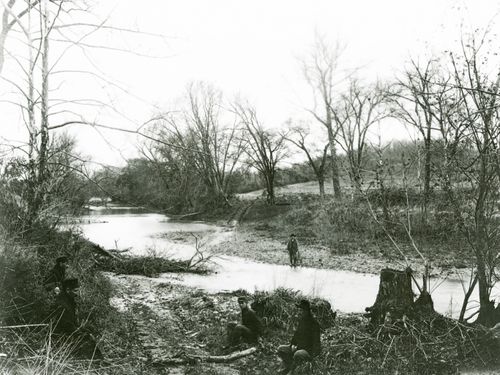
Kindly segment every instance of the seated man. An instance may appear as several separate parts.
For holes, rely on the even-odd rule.
[[[56,298],[56,308],[52,316],[54,324],[54,331],[55,339],[63,344],[71,343],[73,347],[72,355],[85,358],[102,359],[103,357],[92,334],[84,330],[79,324],[77,304],[76,299],[78,295],[79,284],[78,279],[72,278],[63,281],[61,291]]]
[[[228,328],[229,344],[232,345],[238,345],[242,339],[242,341],[253,344],[257,342],[259,337],[262,333],[262,323],[254,311],[249,307],[247,298],[243,296],[238,297],[238,301],[241,311],[241,324],[230,324]]]
[[[320,327],[317,321],[311,313],[309,300],[301,300],[298,306],[301,311],[301,315],[298,326],[292,338],[290,345],[283,345],[278,348],[278,356],[282,359],[284,367],[282,374],[289,374],[299,363],[310,360],[321,352],[320,333]]]
[[[48,290],[54,290],[59,294],[62,284],[63,280],[65,280],[66,276],[67,263],[68,259],[66,256],[61,256],[56,259],[56,263],[50,271],[44,281],[45,288]]]

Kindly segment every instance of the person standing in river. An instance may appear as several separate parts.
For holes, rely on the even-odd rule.
[[[287,244],[287,250],[289,254],[290,264],[291,267],[297,267],[299,260],[299,256],[298,244],[296,239],[295,234],[292,233],[289,240]]]

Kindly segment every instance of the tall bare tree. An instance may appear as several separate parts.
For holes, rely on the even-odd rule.
[[[329,146],[329,142],[326,142],[323,147],[318,147],[307,140],[310,136],[309,129],[304,126],[291,126],[286,139],[305,153],[307,160],[307,162],[313,171],[317,180],[321,199],[324,199],[325,195],[325,180]]]
[[[349,175],[356,192],[360,193],[362,189],[362,174],[366,160],[366,141],[368,133],[371,127],[386,117],[388,114],[386,90],[379,84],[369,87],[363,87],[358,80],[353,79],[346,93],[342,94],[333,111],[339,131],[339,135],[337,141],[341,148],[345,151],[347,158]]]
[[[446,83],[450,76],[442,70],[438,59],[429,59],[424,65],[412,60],[403,77],[399,79],[392,94],[394,109],[393,115],[418,131],[423,141],[423,192],[422,207],[425,219],[427,210],[431,188],[432,166],[432,150],[433,136],[438,129],[440,121],[443,125],[443,113],[446,109],[445,103],[448,90]]]
[[[264,129],[257,116],[255,108],[244,104],[238,103],[234,105],[234,112],[237,114],[245,132],[245,152],[249,160],[249,164],[258,171],[265,183],[268,203],[274,205],[276,201],[275,192],[275,182],[277,169],[277,165],[286,155],[286,134],[279,133]]]
[[[342,53],[342,49],[339,44],[333,47],[329,46],[322,37],[317,36],[312,54],[308,58],[303,61],[303,74],[313,93],[314,103],[314,108],[310,109],[309,113],[326,129],[328,136],[330,151],[332,181],[334,194],[337,199],[341,198],[342,193],[340,184],[339,163],[337,156],[337,138],[339,129],[332,110],[335,99],[336,89],[347,77],[338,71],[338,61]]]
[[[462,122],[468,124],[464,133],[467,137],[465,144],[471,148],[472,156],[468,163],[460,165],[463,174],[472,188],[474,196],[472,200],[467,200],[469,205],[464,205],[463,198],[454,197],[456,207],[460,207],[462,216],[461,225],[465,232],[467,240],[475,255],[480,307],[478,321],[488,325],[496,323],[494,316],[494,306],[490,299],[493,286],[496,281],[495,270],[499,256],[500,234],[495,213],[499,196],[500,179],[498,157],[500,150],[500,97],[499,93],[500,79],[500,64],[487,49],[485,37],[478,39],[472,35],[471,39],[463,42],[461,55],[450,54],[453,70],[453,86],[458,90],[461,97],[461,109]],[[492,75],[484,68],[494,66],[496,74]]]
[[[187,180],[193,185],[193,180],[186,175],[194,175],[201,183],[194,184],[198,189],[195,194],[201,195],[207,202],[229,204],[234,174],[242,156],[244,143],[238,123],[233,112],[225,109],[221,92],[209,84],[198,82],[189,85],[183,106],[165,115],[158,116],[158,120],[153,125],[149,135],[149,143],[143,149],[143,154],[153,165],[158,167],[160,175],[175,176],[179,183],[178,187],[188,195],[193,190],[187,187]]]
[[[190,110],[186,120],[189,127],[189,131],[194,140],[192,144],[193,152],[193,159],[201,176],[203,176],[205,183],[211,189],[213,194],[228,203],[229,185],[233,174],[243,152],[243,140],[239,133],[235,118],[228,118],[230,113],[221,113],[222,94],[213,88],[204,84],[190,85],[189,95]],[[231,123],[222,125],[220,121],[231,121]]]
[[[43,209],[44,200],[47,196],[48,176],[48,156],[54,131],[71,124],[81,124],[97,127],[96,121],[87,121],[82,114],[81,104],[87,108],[94,107],[101,109],[112,106],[95,98],[87,99],[79,99],[57,98],[56,94],[62,82],[54,77],[71,76],[87,74],[114,87],[119,86],[96,72],[81,70],[80,66],[74,70],[67,66],[63,69],[57,68],[70,49],[74,48],[83,50],[84,57],[89,49],[111,47],[92,44],[85,40],[98,31],[114,28],[106,24],[107,20],[92,18],[87,2],[83,0],[66,1],[62,0],[9,0],[7,3],[3,2],[1,31],[0,32],[0,78],[12,88],[1,102],[13,104],[20,109],[28,135],[26,146],[17,148],[25,153],[28,160],[26,167],[29,170],[24,198],[29,208],[28,225],[37,219],[38,212]],[[4,67],[6,63],[10,63],[7,77]],[[124,32],[136,32],[133,30],[119,29]],[[75,19],[74,14],[79,14],[82,18]],[[18,73],[11,74],[16,68]]]

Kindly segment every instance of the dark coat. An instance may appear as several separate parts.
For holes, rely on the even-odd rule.
[[[320,327],[317,321],[310,312],[309,313],[303,314],[300,320],[297,328],[291,341],[291,345],[296,345],[298,350],[302,349],[307,351],[311,356],[316,356],[321,352],[320,333]]]
[[[51,270],[48,274],[44,281],[44,285],[50,288],[58,286],[61,286],[62,281],[65,279],[65,272],[66,272],[65,268],[60,266],[56,264]]]
[[[95,359],[104,359],[103,355],[99,348],[95,339],[92,334],[83,329],[79,325],[77,307],[74,297],[64,291],[62,291],[56,298],[56,309],[53,315],[53,320],[55,325],[54,332],[59,337],[71,336],[74,340],[74,346],[70,354],[78,358]],[[66,343],[67,338],[62,342]]]
[[[77,330],[79,326],[78,322],[77,311],[77,306],[74,297],[64,291],[62,291],[56,298],[56,307],[55,311],[53,315],[55,325],[54,332],[64,334],[71,334]]]
[[[289,240],[287,244],[287,249],[290,254],[293,254],[298,252],[298,244],[295,238],[293,238]]]
[[[257,316],[255,312],[250,308],[245,308],[241,310],[242,320],[242,325],[248,328],[251,332],[253,337],[251,338],[256,340],[262,333],[263,327],[262,329],[262,324],[260,320]]]

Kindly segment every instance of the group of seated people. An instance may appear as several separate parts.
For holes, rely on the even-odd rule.
[[[289,344],[279,346],[276,351],[283,363],[282,374],[288,374],[299,364],[310,360],[321,352],[320,333],[320,326],[311,311],[309,300],[301,299],[297,306],[300,310],[300,316],[296,330]],[[236,325],[230,324],[228,328],[228,337],[230,345],[237,345],[241,341],[253,344],[257,342],[259,338],[263,333],[263,327],[261,322],[255,312],[251,308],[246,297],[240,296],[237,300],[241,310],[241,323]]]
[[[78,278],[66,278],[66,273],[68,258],[63,256],[56,259],[56,263],[47,276],[44,282],[47,291],[55,295],[55,308],[51,315],[51,320],[53,324],[53,335],[62,339],[66,342],[71,338],[74,346],[73,354],[94,359],[102,359],[103,357],[92,335],[79,324],[77,300],[79,285]],[[320,335],[320,326],[312,314],[309,300],[302,299],[297,305],[301,312],[297,327],[289,345],[282,345],[277,348],[277,353],[283,362],[282,374],[288,374],[299,364],[310,360],[321,352]],[[264,332],[262,322],[251,307],[246,297],[240,295],[238,302],[241,312],[241,323],[228,325],[228,338],[230,346],[238,345],[241,341],[253,344],[257,343]]]

